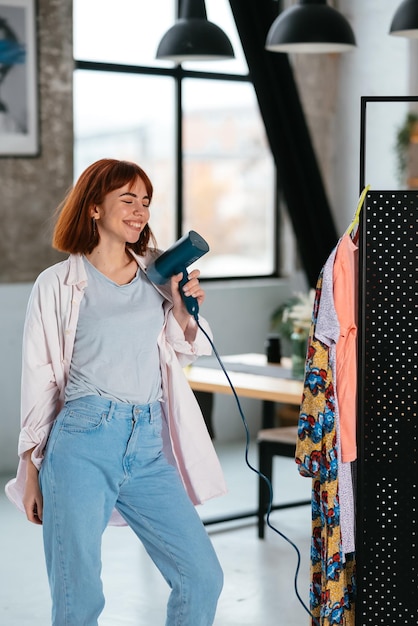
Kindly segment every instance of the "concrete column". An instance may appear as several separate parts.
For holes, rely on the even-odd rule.
[[[40,140],[39,156],[27,158],[0,158],[0,283],[12,283],[32,281],[40,271],[61,257],[51,249],[52,214],[73,181],[73,92],[72,83],[73,65],[72,42],[72,0],[37,0],[38,85]]]

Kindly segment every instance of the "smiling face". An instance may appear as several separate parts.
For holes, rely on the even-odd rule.
[[[144,181],[138,177],[133,183],[129,183],[107,194],[102,203],[94,206],[91,215],[95,220],[101,243],[132,244],[138,241],[142,231],[148,222],[150,215],[149,207],[150,201]]]

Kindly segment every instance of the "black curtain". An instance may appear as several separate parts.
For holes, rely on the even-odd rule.
[[[279,3],[273,0],[229,0],[246,58],[278,173],[279,182],[294,230],[302,263],[310,285],[314,287],[320,271],[338,239],[336,230],[294,78],[287,54],[265,51],[265,41],[269,28],[277,16]]]

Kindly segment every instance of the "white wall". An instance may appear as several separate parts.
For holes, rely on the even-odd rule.
[[[0,395],[2,399],[0,417],[0,473],[8,473],[15,467],[17,458],[17,438],[19,430],[20,382],[21,341],[26,305],[31,286],[27,284],[12,285],[0,285]]]
[[[360,111],[361,96],[404,96],[410,94],[410,77],[409,42],[404,38],[395,37],[388,34],[393,16],[401,0],[338,0],[337,7],[348,19],[355,33],[358,48],[341,56],[339,71],[338,99],[336,106],[335,140],[333,197],[331,199],[338,225],[339,232],[344,232],[354,214],[359,195]],[[386,109],[387,113],[382,119],[382,126],[375,131],[369,146],[379,161],[380,170],[387,167],[393,156],[387,142],[382,145],[378,144],[386,134],[386,128],[392,124],[390,109]]]

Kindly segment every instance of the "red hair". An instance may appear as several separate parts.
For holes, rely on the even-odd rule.
[[[153,186],[147,174],[135,163],[113,159],[101,159],[92,164],[82,173],[74,186],[68,193],[57,209],[59,215],[54,229],[52,243],[53,247],[62,252],[83,254],[91,252],[99,243],[99,237],[89,210],[96,204],[101,204],[108,193],[129,184],[133,185],[138,178],[142,180],[146,188],[147,194],[151,203],[153,191]],[[136,243],[126,243],[137,254],[144,255],[147,249],[149,241],[156,247],[156,241],[148,223],[141,233],[139,239]]]

